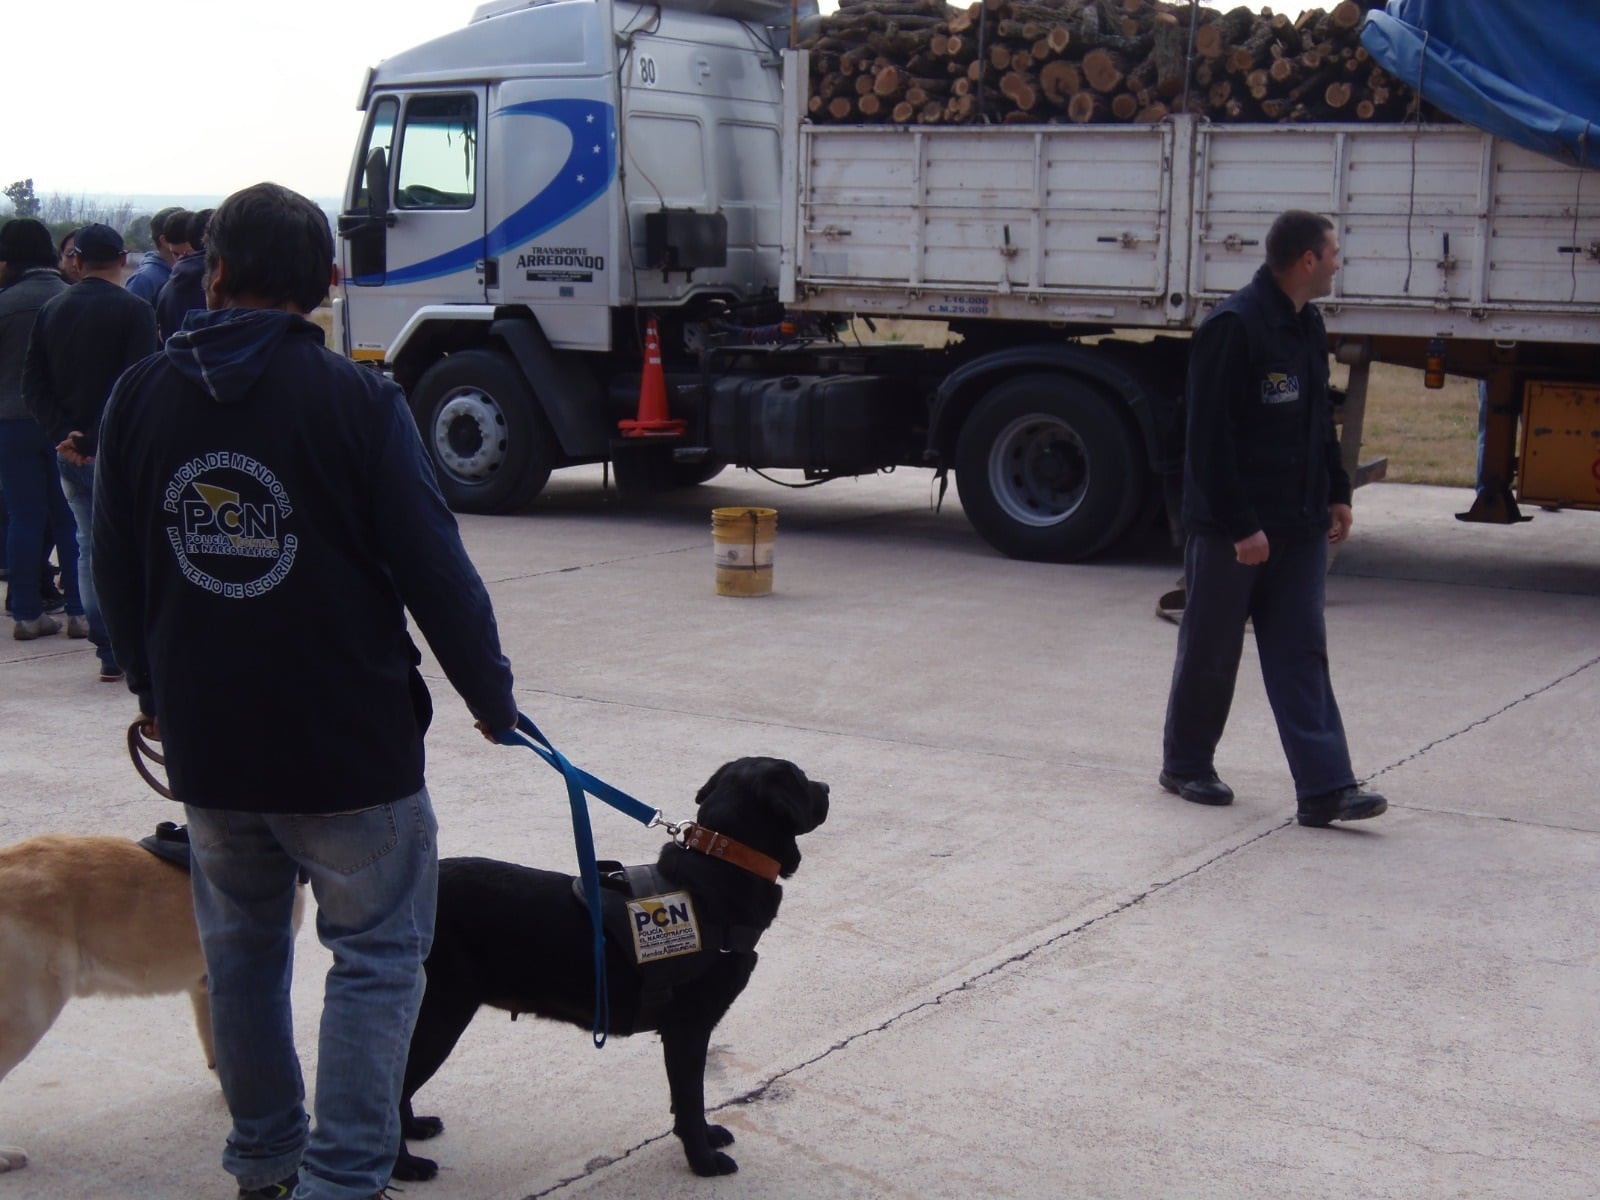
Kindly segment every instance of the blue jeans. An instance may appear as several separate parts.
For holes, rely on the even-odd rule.
[[[74,522],[55,467],[55,453],[42,427],[31,418],[0,420],[0,489],[4,490],[8,512],[3,557],[8,569],[13,618],[20,621],[37,619],[42,613],[41,592],[49,538],[56,538],[67,615],[83,615],[76,578],[78,554]]]
[[[109,638],[103,621],[92,574],[92,504],[94,473],[92,464],[80,466],[58,459],[57,463],[63,492],[76,524],[78,555],[77,574],[79,597],[89,624],[89,639],[94,646],[104,668],[114,669],[116,665]]]
[[[243,1189],[262,1187],[301,1171],[294,1200],[368,1200],[387,1184],[400,1143],[398,1109],[409,1043],[424,989],[423,964],[432,942],[438,879],[436,823],[426,789],[406,799],[350,813],[323,815],[249,813],[186,807],[195,866],[192,875],[197,921],[207,964],[219,1078],[234,1121],[222,1162]],[[293,943],[291,916],[298,871],[304,869],[316,900],[318,936],[334,957],[325,985],[317,1064],[314,1128],[309,1129],[290,1008]]]

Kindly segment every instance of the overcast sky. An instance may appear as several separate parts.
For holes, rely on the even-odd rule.
[[[12,0],[5,4],[5,56],[0,77],[0,185],[31,176],[40,195],[220,195],[268,178],[318,199],[341,195],[361,118],[353,106],[365,68],[383,58],[465,24],[476,5],[474,0],[75,0],[57,6],[40,0]],[[1273,10],[1297,14],[1302,6],[1288,3]]]
[[[475,0],[75,0],[58,5],[35,0],[5,2],[5,57],[0,73],[0,185],[32,176],[37,193],[148,195],[223,194],[268,178],[316,198],[341,194],[361,119],[354,106],[366,66],[467,23]]]

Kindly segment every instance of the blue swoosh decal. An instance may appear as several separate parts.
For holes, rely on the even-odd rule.
[[[488,232],[486,236],[409,266],[388,270],[383,282],[386,286],[410,283],[441,277],[475,266],[483,256],[497,257],[534,239],[572,217],[608,191],[617,170],[615,112],[611,104],[580,99],[562,98],[528,101],[498,109],[490,116],[535,116],[557,121],[568,129],[573,141],[567,159],[546,188]]]

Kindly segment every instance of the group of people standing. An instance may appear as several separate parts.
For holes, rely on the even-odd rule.
[[[168,207],[150,218],[153,247],[124,284],[127,255],[121,233],[100,222],[69,231],[57,245],[42,221],[15,218],[0,226],[0,489],[7,602],[15,639],[24,641],[62,633],[61,613],[68,637],[89,639],[96,648],[103,682],[123,679],[101,617],[92,578],[91,526],[95,452],[100,417],[116,378],[180,329],[189,311],[204,310],[204,236],[212,212]]]

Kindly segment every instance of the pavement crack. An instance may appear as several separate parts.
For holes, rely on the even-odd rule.
[[[1366,782],[1370,782],[1390,772],[1419,759],[1437,747],[1456,739],[1494,720],[1522,704],[1551,690],[1600,664],[1600,654],[1557,677],[1544,685],[1506,703],[1498,709],[1479,718],[1456,730],[1427,743],[1411,753],[1381,768],[1368,777]]]
[[[944,1003],[949,998],[974,989],[1008,969],[1133,908],[1293,824],[1287,819],[1221,852],[1181,873],[1156,883],[1112,907],[994,963],[930,997],[908,1007],[874,1025],[847,1035],[811,1057],[778,1070],[755,1086],[706,1110],[708,1115],[759,1103],[786,1079],[824,1061],[864,1039],[886,1032],[913,1015]],[[644,1139],[619,1154],[592,1158],[583,1171],[560,1179],[542,1190],[525,1195],[522,1200],[538,1200],[582,1181],[674,1135],[669,1130]]]
[[[654,548],[643,552],[624,554],[606,558],[589,560],[565,566],[548,568],[484,579],[486,584],[495,586],[547,578],[561,574],[569,574],[604,567],[684,554],[702,549],[699,544],[686,544]]]
[[[644,1139],[616,1155],[597,1156],[586,1163],[583,1171],[573,1175],[563,1177],[544,1189],[524,1195],[523,1200],[539,1200],[574,1184],[579,1183],[651,1146],[672,1136],[671,1132],[667,1131]]]
[[[1028,961],[1043,952],[1139,905],[1289,826],[1293,819],[1287,819],[1270,828],[1220,852],[1196,866],[1155,884],[1102,912],[994,963],[929,998],[912,1005],[874,1025],[850,1034],[809,1058],[780,1070],[755,1087],[709,1110],[716,1113],[728,1108],[756,1103],[785,1078],[823,1061],[863,1039],[886,1032],[913,1015],[938,1006],[951,997],[970,991],[1012,967]]]

